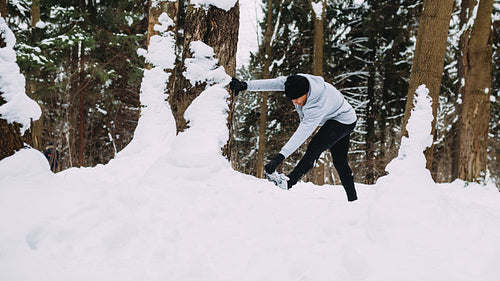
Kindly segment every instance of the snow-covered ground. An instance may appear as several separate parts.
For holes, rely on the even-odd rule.
[[[426,169],[422,151],[429,144],[430,106],[425,88],[419,88],[416,107],[408,126],[409,138],[403,140],[399,155],[387,167],[389,174],[371,186],[357,184],[359,200],[349,203],[341,186],[318,186],[308,183],[300,183],[290,191],[281,190],[268,182],[234,171],[220,153],[220,148],[228,138],[225,117],[227,91],[222,87],[229,79],[219,79],[196,99],[186,113],[191,125],[190,129],[176,136],[172,114],[163,94],[167,75],[161,69],[167,67],[163,59],[150,53],[148,59],[155,66],[145,73],[140,101],[144,106],[133,141],[109,163],[92,168],[74,168],[53,175],[44,156],[36,150],[24,149],[0,162],[0,281],[122,281],[187,280],[206,281],[239,280],[369,280],[500,281],[500,194],[493,184],[483,186],[458,182],[435,185]],[[152,40],[159,43],[168,45],[168,40]]]
[[[225,160],[215,153],[217,135],[195,127],[178,136],[168,135],[169,147],[157,147],[156,156],[138,151],[112,160],[109,164],[92,168],[72,169],[53,175],[44,156],[36,150],[25,149],[0,162],[0,280],[40,281],[87,280],[101,281],[190,280],[422,280],[464,280],[497,281],[500,275],[500,235],[500,195],[494,186],[464,185],[460,182],[438,185],[431,182],[424,167],[402,156],[394,161],[403,174],[391,173],[373,186],[357,184],[359,200],[349,204],[341,187],[300,183],[291,191],[284,191],[265,181],[233,171]],[[216,100],[203,102],[217,104]]]

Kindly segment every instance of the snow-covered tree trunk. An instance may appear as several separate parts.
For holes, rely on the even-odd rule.
[[[169,27],[169,31],[173,31],[175,27],[175,23],[177,22],[178,4],[178,0],[150,0],[149,7],[148,21],[147,42],[148,47],[152,36],[161,34],[158,30],[155,30],[155,26],[159,23],[159,19],[162,13],[166,13],[169,17],[169,18],[173,20],[174,24]]]
[[[315,2],[313,0],[309,0],[309,4],[312,12],[314,29],[313,38],[314,45],[313,46],[313,57],[312,74],[319,76],[323,76],[323,65],[324,29],[324,25],[326,6],[326,0]],[[327,162],[326,154],[323,154],[323,157],[320,158],[316,167],[314,167],[310,173],[314,174],[313,178],[313,182],[316,184],[321,185],[325,184],[325,170],[328,166],[326,162]]]
[[[25,142],[31,145],[31,140],[27,137],[23,139],[23,135],[30,136],[30,133],[26,133],[34,119],[38,119],[41,114],[39,106],[32,100],[27,97],[25,93],[25,85],[24,76],[20,74],[19,68],[16,62],[16,55],[13,49],[15,42],[15,36],[8,27],[3,17],[0,17],[0,136],[0,159],[10,156],[23,147]]]
[[[435,1],[431,0],[425,0],[420,18],[414,57],[411,73],[406,106],[402,129],[402,135],[407,135],[406,127],[413,105],[413,96],[416,90],[420,85],[425,84],[429,91],[433,101],[433,116],[437,115],[437,108],[439,103],[438,99],[440,91],[449,25],[454,1],[450,0]],[[427,167],[431,169],[433,156],[432,147],[426,150]],[[435,135],[435,121],[433,121],[432,130],[432,135]]]
[[[16,123],[10,124],[4,119],[0,117],[0,132],[2,136],[0,139],[0,160],[4,158],[12,155],[18,150],[24,147],[23,141],[20,132],[20,125]],[[2,97],[3,93],[0,90],[0,106],[6,103]],[[0,35],[0,46],[3,40]]]
[[[24,146],[20,132],[20,124],[16,123],[9,124],[6,119],[0,118],[0,131],[2,136],[0,139],[0,159],[7,157],[14,154],[18,150],[24,147]],[[4,37],[5,35],[0,28],[0,48],[5,48],[6,46]],[[4,0],[0,0],[0,9],[2,12],[2,18],[4,15],[4,9],[6,4]],[[4,93],[0,90],[0,106],[1,106],[7,103],[3,98]]]
[[[40,19],[41,18],[40,9],[40,0],[33,0],[31,6],[31,27],[34,28]]]
[[[185,67],[184,62],[193,56],[190,46],[193,41],[201,41],[214,49],[215,57],[218,61],[219,65],[223,66],[227,74],[231,76],[235,76],[236,60],[236,50],[238,38],[239,18],[239,6],[237,3],[227,10],[212,5],[206,6],[200,6],[197,1],[192,0],[188,6],[185,19],[184,38],[182,59],[182,63],[176,71],[184,72]],[[190,81],[183,76],[179,76],[173,85],[174,89],[169,99],[176,122],[177,132],[185,131],[188,125],[184,117],[184,113],[193,100],[205,89],[207,83],[197,83],[194,87]],[[230,101],[230,111],[233,111],[233,107],[234,93],[231,93]],[[231,139],[225,149],[225,155],[229,158],[230,145]],[[229,112],[230,119],[227,123],[232,124],[232,113]],[[232,134],[231,125],[230,127],[230,135]]]
[[[324,35],[324,26],[326,7],[326,0],[315,2],[313,0],[309,0],[312,12],[314,24],[314,36],[313,59],[313,75],[323,76],[323,57]]]
[[[468,181],[477,181],[485,178],[486,172],[488,138],[488,134],[490,115],[490,96],[492,80],[492,28],[491,18],[493,7],[493,0],[480,0],[478,4],[475,8],[475,17],[473,26],[469,26],[465,36],[463,59],[465,79],[464,92],[462,107],[460,118],[459,167],[459,178]]]

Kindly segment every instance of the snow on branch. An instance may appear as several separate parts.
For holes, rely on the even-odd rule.
[[[237,0],[190,0],[191,4],[195,5],[195,7],[199,7],[201,6],[205,8],[208,8],[210,4],[211,5],[212,5],[223,10],[228,11],[236,4]]]
[[[311,3],[314,14],[317,20],[321,20],[323,16],[323,2],[319,1],[321,2],[313,2]]]
[[[215,57],[214,49],[201,41],[193,41],[190,45],[190,49],[193,54],[193,58],[187,58],[185,61],[186,70],[183,74],[191,83],[194,87],[198,83],[202,83],[207,82],[208,86],[221,83],[227,81],[231,78],[227,75],[223,66],[217,67],[218,60]]]
[[[6,47],[0,49],[0,92],[1,96],[6,103],[0,106],[0,118],[4,119],[9,123],[17,123],[21,124],[21,135],[30,127],[31,119],[36,120],[40,118],[41,114],[41,110],[38,104],[27,96],[25,92],[25,78],[20,72],[19,67],[16,62],[16,54],[13,48],[16,42],[15,36],[6,23],[4,18],[0,17],[0,36],[5,41]]]

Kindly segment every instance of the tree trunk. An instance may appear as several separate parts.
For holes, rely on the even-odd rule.
[[[375,131],[375,104],[376,106],[375,97],[375,81],[377,73],[376,66],[376,58],[377,48],[375,35],[375,22],[378,18],[374,14],[371,20],[371,32],[369,32],[368,45],[369,51],[368,56],[371,63],[369,66],[369,74],[367,84],[367,94],[366,117],[365,152],[365,171],[364,184],[373,184],[375,181],[375,144],[376,140]],[[372,8],[378,11],[378,6],[375,1]]]
[[[4,119],[0,117],[0,131],[1,135],[0,140],[0,160],[4,158],[12,155],[18,150],[24,147],[24,144],[20,132],[20,125],[16,123],[10,124]],[[0,33],[0,49],[6,46],[2,33]],[[0,92],[0,106],[7,102],[1,97],[4,93]],[[0,8],[4,8],[2,6],[6,2],[2,2]]]
[[[20,125],[16,123],[10,124],[4,119],[0,117],[0,132],[2,136],[0,139],[0,160],[6,157],[13,155],[15,152],[24,147],[24,143],[20,133]],[[4,93],[0,92],[0,106],[6,103],[2,97],[1,97]],[[1,37],[0,35],[0,43],[3,43]]]
[[[402,135],[407,135],[406,126],[412,110],[415,91],[420,85],[425,84],[429,91],[432,98],[433,116],[436,117],[444,62],[449,24],[454,1],[450,0],[435,1],[433,0],[424,0],[422,13],[420,17],[412,69],[411,71],[408,95],[402,127]],[[426,151],[427,168],[431,169],[433,157],[433,150],[431,146]],[[435,117],[432,124],[432,130],[431,134],[435,136]]]
[[[324,19],[325,19],[324,15],[326,11],[326,0],[322,0],[320,3],[322,4],[321,14],[316,14],[316,10],[313,8],[313,4],[312,0],[309,0],[310,6],[312,11],[314,24],[314,43],[313,52],[314,50],[313,57],[313,74],[319,76],[323,76],[323,57],[324,35]]]
[[[31,10],[31,27],[34,28],[36,24],[40,19],[40,0],[34,0],[32,1]]]
[[[6,18],[7,14],[7,5],[6,0],[0,0],[0,17]],[[1,45],[0,47],[2,47]]]
[[[459,40],[459,48],[456,55],[457,67],[457,80],[458,80],[455,91],[458,101],[458,98],[462,99],[464,95],[464,88],[462,84],[465,80],[464,57],[464,50],[466,33],[464,31]],[[458,165],[460,156],[459,150],[460,146],[460,127],[459,122],[455,122],[451,130],[453,134],[451,142],[451,179],[458,179],[459,167]],[[463,30],[472,15],[476,0],[462,0],[460,8],[460,30]],[[460,117],[461,115],[462,104],[456,101],[456,115]]]
[[[266,135],[267,124],[268,98],[268,92],[264,91],[261,94],[260,106],[259,127],[259,133],[257,153],[256,168],[256,176],[259,178],[264,178],[263,172],[264,170],[264,156],[266,145],[267,136]],[[270,66],[272,58],[272,52],[271,43],[273,28],[272,22],[273,10],[273,0],[268,0],[266,30],[264,40],[264,65],[262,71],[262,79],[270,79]]]
[[[209,30],[208,31],[206,44],[210,46],[214,49],[215,55],[220,65],[224,67],[226,73],[232,77],[234,77],[236,73],[236,57],[238,37],[239,27],[239,4],[238,2],[228,11],[213,7],[210,7],[207,14]],[[230,96],[228,100],[229,105],[228,120],[227,124],[229,131],[229,135],[228,142],[223,149],[223,154],[229,161],[231,158],[231,154],[234,116],[235,96],[233,91],[229,91]]]
[[[30,68],[31,75],[26,74],[26,86],[28,95],[32,98],[36,100],[40,100],[41,99],[37,92],[39,90],[40,86],[39,80],[41,75],[40,67],[37,65],[32,65]],[[32,42],[37,43],[40,41],[40,30],[36,27],[36,23],[41,19],[40,10],[40,0],[33,0],[31,7],[31,20]],[[31,139],[34,148],[39,150],[43,150],[44,145],[37,140],[42,138],[43,132],[43,116],[41,118],[31,123]],[[44,107],[40,105],[43,113]]]
[[[154,30],[154,26],[158,23],[159,18],[162,13],[166,13],[176,24],[177,21],[178,5],[178,0],[167,0],[157,1],[158,3],[154,6],[152,6],[152,1],[150,0],[149,3],[148,26],[147,37],[147,46],[149,46],[150,38],[155,35],[159,35],[159,32]],[[172,31],[174,30],[169,30]]]
[[[465,78],[464,94],[460,119],[459,166],[459,178],[468,181],[479,181],[485,177],[486,173],[488,138],[488,132],[490,116],[490,96],[492,80],[492,28],[491,18],[493,7],[493,0],[480,0],[474,25],[466,31],[463,59]]]
[[[313,38],[313,65],[312,69],[313,75],[323,76],[323,60],[324,32],[324,16],[326,8],[326,2],[327,1],[323,0],[317,3],[313,3],[313,1],[309,0],[309,4],[312,12],[313,20],[314,31]],[[313,178],[314,184],[321,185],[325,184],[325,170],[328,165],[324,162],[327,160],[321,157],[318,161],[317,166],[312,169]],[[315,9],[314,5],[322,5],[320,10],[317,6]]]
[[[190,3],[187,8],[184,33],[185,36],[183,46],[182,63],[187,58],[191,57],[190,44],[194,41],[201,41],[213,48],[216,58],[218,59],[219,65],[223,66],[227,74],[234,77],[236,68],[236,56],[239,22],[239,5],[237,4],[227,12],[212,5],[206,10],[203,8],[197,8]],[[205,84],[200,84],[194,87],[190,83],[185,77],[179,75],[169,99],[176,123],[177,129],[177,133],[183,131],[189,126],[183,116],[186,109],[191,103],[205,88]],[[230,153],[232,129],[232,113],[234,110],[234,93],[231,92],[231,96],[229,100],[230,107],[229,118],[228,122],[230,131],[230,139],[224,150],[224,155],[230,160]],[[185,70],[183,63],[175,69],[181,73]]]
[[[165,0],[157,2],[154,7],[151,0],[149,0],[148,24],[147,37],[147,47],[149,50],[150,40],[152,36],[159,35],[158,31],[154,30],[155,25],[159,24],[159,18],[161,14],[166,13],[170,19],[172,19],[174,23],[174,26],[170,26],[168,30],[174,33],[174,40],[176,40],[177,34],[177,30],[179,6],[179,0]],[[166,69],[165,71],[171,74],[167,83],[166,92],[167,95],[174,91],[172,90],[175,80],[174,69]],[[146,69],[151,69],[151,66],[148,62],[146,65]]]
[[[80,167],[85,165],[85,161],[84,157],[85,153],[85,127],[87,114],[85,108],[85,89],[83,85],[83,81],[85,76],[84,72],[85,70],[84,61],[83,59],[85,54],[84,49],[83,43],[80,43],[80,47],[79,68],[78,79],[79,83],[78,90],[78,125],[79,123],[78,132],[78,162]]]

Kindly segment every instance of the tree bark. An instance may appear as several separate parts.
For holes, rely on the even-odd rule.
[[[370,63],[368,67],[368,71],[369,75],[367,79],[367,103],[365,112],[366,116],[365,127],[366,125],[365,144],[365,159],[364,163],[365,167],[365,171],[364,184],[373,184],[376,178],[375,173],[375,152],[376,148],[375,121],[376,118],[375,113],[376,100],[375,95],[375,89],[377,70],[376,62],[377,46],[376,42],[378,13],[374,13],[369,20],[370,24],[368,33],[369,33],[367,44],[369,49],[367,56]],[[371,8],[375,11],[379,10],[378,2],[374,1]]]
[[[84,64],[83,60],[84,52],[83,43],[79,43],[82,44],[80,53],[80,62],[79,60],[80,66],[78,76],[79,85],[78,92],[78,125],[79,123],[78,132],[78,160],[79,166],[84,166],[85,134],[86,113],[85,106],[85,92],[82,83],[84,76]]]
[[[492,28],[491,18],[493,7],[493,0],[480,0],[474,25],[466,31],[463,59],[465,78],[464,94],[460,119],[459,166],[459,178],[468,181],[479,181],[485,178],[486,172],[488,138],[488,134],[490,115],[490,96],[492,80]]]
[[[313,59],[313,74],[319,76],[323,76],[323,57],[324,35],[324,25],[325,17],[324,15],[326,11],[326,0],[321,0],[322,7],[322,11],[321,15],[317,15],[314,9],[312,0],[308,0],[312,11],[314,24],[314,36]]]
[[[34,28],[36,24],[40,19],[40,0],[34,0],[32,1],[31,10],[31,27]]]
[[[268,92],[264,91],[261,94],[260,106],[259,127],[259,133],[257,153],[256,170],[256,176],[259,178],[264,178],[264,156],[266,145],[267,136],[266,135],[267,124],[268,98]],[[271,41],[272,37],[273,27],[272,23],[273,9],[273,0],[268,0],[266,30],[264,38],[264,65],[262,71],[262,79],[270,79],[270,67],[272,55]]]
[[[4,18],[6,18],[7,14],[7,5],[6,0],[0,0],[0,16]]]
[[[30,68],[31,75],[26,74],[26,86],[28,95],[33,99],[40,100],[40,97],[37,93],[40,87],[39,79],[41,75],[40,67],[37,65],[32,65]],[[31,7],[31,22],[32,42],[37,43],[40,41],[41,35],[40,30],[36,27],[36,23],[41,20],[40,7],[40,0],[33,0]],[[38,139],[42,137],[43,133],[43,116],[41,118],[31,123],[31,140],[33,144],[33,147],[39,150],[43,150],[44,146],[43,144],[39,143]],[[42,111],[44,111],[44,107],[40,104]]]
[[[406,126],[412,110],[415,91],[420,85],[424,84],[429,89],[433,104],[432,105],[433,116],[436,117],[444,62],[449,24],[454,1],[450,0],[435,1],[433,0],[424,0],[422,13],[420,17],[412,69],[411,71],[408,95],[402,127],[402,135],[407,135]],[[431,169],[433,157],[433,150],[431,146],[426,151],[427,168]],[[435,117],[432,123],[432,129],[431,134],[435,136]]]
[[[13,155],[15,152],[24,147],[24,143],[20,133],[20,125],[16,123],[10,124],[4,119],[0,117],[0,132],[2,136],[0,139],[0,160],[6,157]],[[4,93],[0,92],[0,106],[6,103],[2,97],[1,97]]]
[[[313,75],[319,76],[323,76],[323,57],[324,35],[324,16],[326,8],[326,1],[324,0],[320,2],[322,6],[321,14],[317,14],[313,6],[313,1],[309,0],[309,4],[312,12],[313,20],[314,31],[313,38],[313,65],[312,69]],[[313,180],[315,184],[319,185],[323,185],[325,182],[325,170],[327,166],[324,159],[318,159],[317,167],[314,167],[311,172],[313,173]]]
[[[2,18],[6,19],[7,13],[7,11],[6,0],[0,0],[0,17],[4,17]],[[2,48],[6,46],[5,42],[4,41],[3,37],[0,36],[0,48]],[[1,104],[1,100],[0,102]]]
[[[161,14],[166,13],[176,24],[177,20],[178,7],[179,5],[178,0],[167,0],[159,1],[157,5],[153,7],[152,5],[152,1],[150,0],[149,3],[148,26],[147,37],[147,46],[149,46],[150,38],[155,35],[159,35],[159,32],[154,30],[154,25],[158,24],[158,20]],[[170,28],[173,29],[173,27]]]
[[[207,11],[203,8],[197,8],[190,3],[187,8],[184,33],[185,36],[183,46],[182,63],[187,58],[191,57],[190,44],[194,41],[201,41],[213,48],[216,58],[218,59],[219,65],[223,66],[227,74],[234,77],[236,69],[236,53],[238,37],[239,17],[239,5],[237,4],[227,12],[214,6],[210,6]],[[193,87],[187,79],[183,76],[179,74],[178,79],[175,83],[173,91],[169,97],[169,101],[176,121],[177,132],[183,131],[189,126],[183,116],[186,109],[191,103],[205,88],[205,84],[200,84]],[[230,139],[224,150],[224,155],[230,160],[230,153],[232,129],[232,113],[234,110],[234,93],[231,92],[229,102],[230,110],[228,124],[230,131]],[[181,73],[185,70],[183,63],[175,69]]]
[[[457,96],[457,100],[464,96],[464,88],[462,84],[465,80],[464,51],[466,32],[464,32],[459,39],[459,48],[456,55],[457,67],[457,83],[455,92]],[[458,178],[459,172],[459,161],[460,155],[459,151],[460,147],[460,121],[453,124],[452,130],[453,134],[451,142],[451,179],[455,179]],[[460,8],[460,30],[463,30],[472,15],[476,0],[462,0]],[[462,104],[456,102],[456,106],[457,116],[461,116]]]

